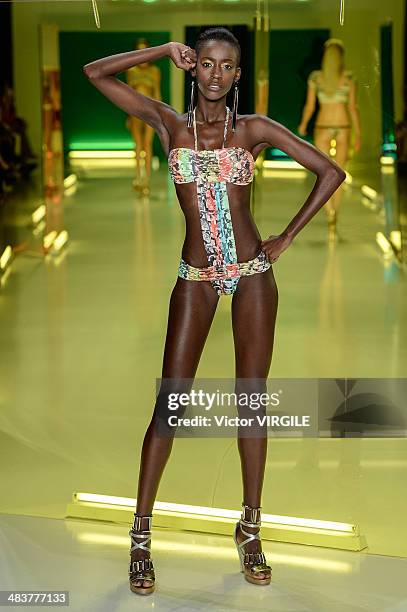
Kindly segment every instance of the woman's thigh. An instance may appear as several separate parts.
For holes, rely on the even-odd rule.
[[[167,329],[163,359],[162,378],[194,378],[199,362],[216,310],[219,297],[207,281],[189,281],[178,277],[170,299]]]
[[[141,139],[143,131],[143,123],[139,118],[132,115],[130,115],[128,119],[128,124],[134,141]]]
[[[153,127],[145,123],[144,125],[144,129],[143,136],[145,145],[147,144],[151,144],[152,141],[154,137],[155,131]]]
[[[320,150],[328,155],[330,151],[331,147],[331,142],[332,138],[331,136],[331,132],[329,128],[314,128],[314,145]]]
[[[267,271],[248,276],[244,276],[240,278],[237,289],[233,296],[232,303],[232,321],[235,351],[235,364],[236,378],[267,378],[271,362],[274,340],[275,327],[278,305],[278,290],[273,271],[272,265]]]
[[[336,141],[336,155],[335,160],[342,169],[345,169],[348,159],[348,155],[350,140],[350,130],[346,129],[341,129],[338,133]]]

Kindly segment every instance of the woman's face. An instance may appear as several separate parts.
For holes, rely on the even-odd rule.
[[[326,50],[324,54],[324,63],[326,67],[331,68],[337,68],[343,64],[343,56],[342,49],[336,45],[330,45]]]
[[[197,83],[200,90],[208,99],[217,99],[224,96],[229,91],[232,86],[234,81],[240,79],[241,69],[237,65],[237,50],[233,45],[225,41],[212,40],[205,43],[201,48],[197,59],[197,63],[195,68]]]

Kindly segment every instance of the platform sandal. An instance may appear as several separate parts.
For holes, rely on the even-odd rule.
[[[151,558],[144,558],[137,560],[130,560],[129,573],[129,580],[130,590],[134,593],[142,595],[147,595],[153,592],[155,588],[155,576],[153,562]],[[129,532],[131,539],[130,555],[135,549],[142,549],[147,551],[151,551],[151,532],[152,516],[141,516],[134,514],[134,522],[132,527]],[[152,585],[144,586],[144,581],[149,581]],[[142,522],[144,523],[145,529],[142,529]],[[140,582],[139,586],[136,582]]]
[[[243,506],[241,519],[236,523],[234,535],[234,539],[239,556],[241,567],[241,572],[243,572],[246,580],[252,584],[261,585],[268,585],[271,581],[271,567],[266,564],[265,556],[263,552],[255,552],[253,553],[245,552],[244,548],[247,543],[256,539],[260,540],[261,512],[260,514],[261,507],[253,508],[242,503]],[[245,531],[244,527],[258,528],[258,532],[254,534]],[[239,529],[247,538],[243,540],[239,543],[237,537]],[[258,574],[264,574],[263,578]]]

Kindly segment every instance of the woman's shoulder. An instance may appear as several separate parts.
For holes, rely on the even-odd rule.
[[[173,107],[165,103],[163,106],[166,118],[166,124],[167,130],[171,136],[176,134],[180,130],[187,126],[187,113],[180,113]]]
[[[280,126],[281,124],[266,114],[254,113],[255,114],[239,115],[238,118],[238,124],[250,135],[255,135],[258,137],[264,134],[264,130],[267,130],[271,128]]]
[[[237,122],[238,126],[244,130],[251,131],[258,125],[260,125],[265,116],[258,113],[254,113],[250,114],[237,114]]]

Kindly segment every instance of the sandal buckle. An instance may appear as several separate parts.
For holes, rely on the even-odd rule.
[[[152,523],[152,515],[137,515],[135,512],[134,516],[134,520],[132,529],[137,532],[142,531],[151,531]],[[143,529],[142,528],[142,523],[143,521],[147,521],[147,528]]]

